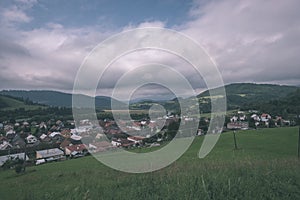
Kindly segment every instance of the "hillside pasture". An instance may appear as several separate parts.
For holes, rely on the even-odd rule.
[[[161,170],[144,174],[130,174],[114,170],[100,163],[92,156],[61,162],[56,162],[32,167],[28,167],[25,174],[17,175],[13,170],[0,172],[0,199],[122,199],[250,199],[300,199],[300,162],[297,157],[298,127],[289,128],[263,129],[258,130],[240,131],[236,133],[238,145],[238,150],[234,150],[232,131],[222,134],[217,144],[211,153],[205,159],[199,159],[197,155],[204,137],[196,137],[188,151],[179,159],[169,166]],[[150,148],[135,150],[139,152],[150,152]]]

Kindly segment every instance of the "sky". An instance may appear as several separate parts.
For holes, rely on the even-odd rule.
[[[106,39],[125,30],[144,27],[156,27],[172,29],[180,32],[190,37],[202,46],[217,65],[225,84],[240,82],[269,83],[287,85],[300,85],[300,72],[299,68],[300,60],[300,0],[294,0],[279,1],[273,0],[188,0],[184,1],[172,0],[125,0],[121,1],[109,0],[75,0],[71,1],[57,0],[0,0],[0,89],[53,90],[72,92],[75,77],[79,68],[83,61],[93,48]],[[157,62],[171,66],[185,76],[189,81],[196,93],[203,91],[206,87],[201,76],[179,58],[164,52],[148,50],[122,57],[111,66],[99,84],[97,95],[110,96],[113,89],[119,78],[133,66],[137,66],[150,61]],[[171,92],[157,85],[151,85],[136,91],[136,97],[146,96],[167,97]],[[181,97],[190,95],[182,90]]]

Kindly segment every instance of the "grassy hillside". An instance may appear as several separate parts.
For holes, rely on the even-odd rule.
[[[44,106],[36,105],[29,105],[24,102],[24,101],[17,99],[16,99],[12,97],[0,95],[0,110],[11,110],[18,109],[22,108],[26,110],[33,110],[38,109],[43,107]]]
[[[196,157],[204,137],[197,137],[189,150],[178,160],[168,167],[155,172],[144,174],[129,174],[113,170],[105,166],[91,157],[47,164],[28,168],[26,173],[22,175],[16,175],[14,171],[0,171],[0,194],[2,200],[11,199],[250,199],[300,199],[300,162],[297,158],[297,142],[298,128],[292,128],[264,129],[260,130],[237,132],[237,138],[239,150],[233,150],[233,137],[231,132],[222,134],[215,148],[204,160]],[[148,151],[146,148],[141,151]]]

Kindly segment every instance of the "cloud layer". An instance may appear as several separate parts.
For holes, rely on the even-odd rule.
[[[209,1],[204,3],[195,1],[190,11],[190,20],[184,21],[179,25],[168,27],[184,33],[202,45],[216,62],[223,77],[225,83],[240,82],[250,82],[288,84],[300,85],[299,55],[300,49],[300,2],[296,0],[277,1],[243,0],[226,0],[222,1]],[[83,60],[95,46],[108,37],[123,30],[127,30],[132,28],[153,26],[166,27],[165,23],[161,21],[145,21],[137,26],[129,21],[127,26],[109,29],[102,26],[66,27],[61,24],[49,21],[42,26],[29,28],[25,25],[31,23],[35,19],[28,14],[39,2],[22,0],[1,9],[0,32],[0,77],[1,89],[49,89],[65,91],[71,91],[76,73]],[[106,75],[99,94],[108,95],[119,77],[133,66],[140,65],[151,60],[172,66],[186,77],[191,83],[196,91],[201,91],[205,86],[201,78],[189,65],[178,58],[161,52],[144,51],[123,57],[113,65]],[[158,94],[155,89],[149,90],[149,94]]]

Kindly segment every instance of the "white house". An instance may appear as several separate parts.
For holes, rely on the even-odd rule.
[[[239,116],[239,118],[241,121],[245,121],[247,119],[246,115],[241,115],[243,116]]]
[[[29,126],[29,123],[26,121],[24,121],[23,124],[25,126]]]
[[[77,141],[79,141],[83,138],[81,136],[74,134],[72,134],[70,138]]]
[[[252,114],[251,117],[252,119],[256,121],[260,121],[260,117],[256,114]]]
[[[28,135],[30,136],[26,137],[26,140],[28,144],[33,144],[37,142],[39,140],[33,135]]]
[[[197,134],[199,136],[204,135],[204,133],[202,129],[198,129]]]
[[[264,113],[261,115],[261,121],[266,122],[268,122],[271,118],[272,117],[268,114]]]
[[[50,134],[48,135],[53,138],[54,137],[57,135],[61,135],[61,133],[59,132],[53,132]]]
[[[236,122],[238,119],[238,117],[236,116],[232,116],[234,117],[231,117],[230,121],[232,122]]]
[[[40,137],[41,140],[43,140],[48,136],[46,134],[42,134]]]
[[[121,140],[112,140],[111,143],[114,147],[118,147],[122,145]]]

